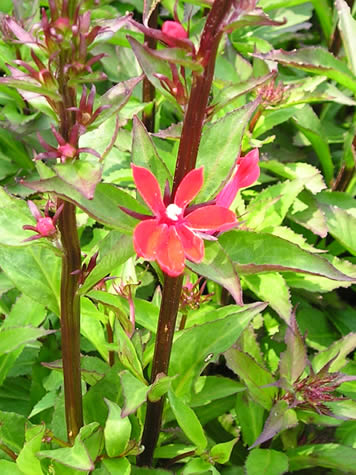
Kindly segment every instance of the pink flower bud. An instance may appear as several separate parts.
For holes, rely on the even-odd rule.
[[[55,233],[56,232],[56,228],[51,217],[43,217],[39,219],[37,223],[36,228],[39,234],[43,237],[47,237]]]
[[[188,36],[188,34],[180,23],[175,21],[167,21],[163,23],[162,28],[162,32],[168,37],[164,39],[166,40],[165,41],[168,45],[172,47],[176,46],[176,41],[175,43],[174,39],[186,39]],[[171,41],[169,37],[173,38],[172,39]]]

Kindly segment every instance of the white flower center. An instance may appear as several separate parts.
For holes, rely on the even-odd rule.
[[[173,221],[178,221],[179,218],[182,213],[183,210],[175,204],[169,204],[166,209],[166,213],[167,217]]]

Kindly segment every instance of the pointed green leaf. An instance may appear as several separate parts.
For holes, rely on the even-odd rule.
[[[203,188],[196,199],[197,202],[202,202],[210,200],[215,196],[222,184],[226,180],[240,153],[242,138],[249,121],[259,103],[258,99],[241,108],[237,109],[226,115],[221,119],[213,123],[206,126],[203,131],[198,153],[196,167],[204,166],[204,184]]]
[[[104,399],[108,407],[109,411],[108,417],[104,429],[105,447],[109,457],[117,457],[125,451],[129,441],[131,433],[131,424],[129,418],[121,416],[121,408],[115,403],[107,399]]]
[[[325,259],[317,255],[306,252],[295,245],[278,237],[265,233],[256,233],[248,231],[237,230],[224,233],[219,239],[220,243],[237,267],[238,271],[244,273],[253,273],[272,270],[287,270],[324,276],[334,280],[338,280],[353,281],[354,279],[342,273],[333,266]]]
[[[34,300],[42,304],[45,303],[46,306],[57,315],[59,315],[59,300],[60,272],[61,260],[52,250],[39,244],[18,248],[5,247],[0,246],[0,265],[5,273],[19,290]]]
[[[265,411],[262,406],[254,401],[247,391],[238,394],[236,400],[235,409],[239,425],[241,428],[243,443],[250,447],[262,431],[265,418]]]
[[[245,466],[246,470],[246,475],[259,475],[262,473],[265,475],[282,475],[288,471],[288,456],[281,452],[276,450],[266,449],[253,449],[249,454],[246,460]]]
[[[347,362],[346,358],[348,354],[352,352],[356,347],[356,333],[350,333],[343,338],[335,342],[328,348],[325,351],[321,352],[315,356],[312,363],[314,371],[317,372],[331,360],[335,358],[330,367],[329,372],[339,371]]]
[[[119,373],[120,378],[123,392],[124,396],[124,405],[122,409],[121,416],[123,418],[133,413],[146,401],[148,392],[149,392],[150,388],[146,383],[146,385],[140,380],[136,379],[129,371],[125,370]]]
[[[214,445],[210,451],[210,454],[213,459],[216,463],[224,464],[228,462],[230,458],[232,450],[238,439],[236,438],[230,441]]]
[[[0,354],[8,353],[14,350],[20,346],[54,332],[51,330],[46,330],[42,328],[36,328],[29,326],[25,327],[20,327],[8,328],[0,331]]]
[[[356,60],[355,56],[356,44],[356,22],[352,16],[349,6],[345,0],[336,0],[335,3],[339,19],[339,29],[343,42],[344,47],[350,68],[353,72],[356,76]]]
[[[355,473],[356,459],[356,449],[351,447],[344,446],[337,444],[330,443],[328,444],[317,444],[301,446],[287,451],[287,453],[289,460],[289,469],[293,472],[299,470],[307,469],[311,467],[322,467],[346,473]]]
[[[173,382],[175,393],[178,397],[190,393],[190,389],[193,383],[211,358],[227,350],[237,339],[249,323],[251,319],[265,308],[265,303],[257,303],[252,307],[238,313],[233,313],[225,318],[202,325],[190,328],[178,334],[173,346],[169,372],[170,375],[179,375]]]
[[[87,199],[90,200],[94,197],[96,185],[100,182],[102,173],[102,166],[98,163],[92,163],[82,160],[76,160],[75,162],[55,165],[54,169],[59,178],[60,178],[69,185],[73,187]]]
[[[198,452],[202,452],[206,447],[208,442],[198,418],[192,409],[182,401],[182,399],[176,396],[173,391],[169,391],[168,396],[171,408],[174,414],[179,425],[189,440],[195,444]]]
[[[353,92],[356,93],[356,78],[344,63],[338,59],[325,49],[321,47],[307,47],[289,52],[281,50],[274,50],[266,54],[258,54],[256,56],[266,60],[277,61],[283,65],[293,67],[316,74],[322,74],[348,88]]]
[[[26,475],[43,474],[40,462],[36,455],[40,449],[45,432],[45,428],[43,424],[42,426],[36,426],[26,431],[26,438],[27,440],[24,446],[18,455],[16,462],[19,469]]]
[[[118,474],[123,475],[130,475],[131,473],[131,465],[127,458],[123,457],[124,458],[112,459],[103,459],[102,463],[110,475],[114,475]]]
[[[235,348],[231,348],[225,352],[225,357],[228,367],[243,381],[247,388],[253,399],[263,407],[268,410],[272,407],[273,401],[277,391],[275,387],[262,387],[274,383],[274,380],[269,371],[257,364],[255,360],[249,355],[240,351]]]

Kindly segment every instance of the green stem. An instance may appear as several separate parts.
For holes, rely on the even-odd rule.
[[[196,59],[205,67],[202,74],[193,73],[193,83],[183,126],[177,160],[173,186],[173,195],[184,176],[195,167],[200,140],[208,103],[209,95],[213,78],[217,49],[222,35],[221,28],[224,19],[231,7],[233,0],[216,0],[207,18],[201,39],[200,46]],[[167,374],[183,281],[183,276],[171,277],[165,275],[162,300],[157,331],[151,378],[152,383],[159,373]],[[145,450],[137,459],[138,466],[152,466],[154,449],[157,443],[161,426],[164,403],[164,397],[157,402],[149,402],[147,406],[146,418],[142,440]]]

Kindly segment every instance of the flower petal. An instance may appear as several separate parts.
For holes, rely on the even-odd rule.
[[[245,156],[237,160],[238,168],[233,177],[224,187],[217,196],[215,201],[217,205],[228,208],[232,203],[239,189],[249,186],[257,180],[260,174],[260,171],[258,163],[259,159],[259,153],[258,149],[254,149]]]
[[[230,227],[237,223],[235,214],[227,208],[221,206],[213,205],[201,207],[193,211],[185,217],[185,221],[186,225],[193,229],[197,230],[214,231],[220,231]]]
[[[193,262],[198,263],[203,259],[204,255],[204,244],[202,238],[197,235],[184,225],[176,226],[176,229],[182,243],[184,251],[185,257]]]
[[[153,174],[146,168],[137,166],[132,164],[133,176],[135,183],[140,194],[148,206],[156,216],[165,213],[165,207],[162,200],[161,190],[157,181]]]
[[[133,240],[135,250],[138,255],[148,260],[156,260],[156,255],[157,247],[160,236],[163,231],[162,227],[165,225],[159,225],[156,219],[151,220],[146,220],[139,223],[136,227],[134,231]]]
[[[203,184],[203,167],[201,167],[191,171],[185,176],[181,182],[178,187],[175,195],[174,202],[177,206],[183,209],[196,197],[200,190]]]
[[[166,229],[160,236],[159,242],[157,248],[157,261],[163,271],[170,276],[175,277],[183,273],[185,265],[184,263],[185,259],[183,247],[181,240],[177,233],[175,226],[162,225],[166,227]]]

